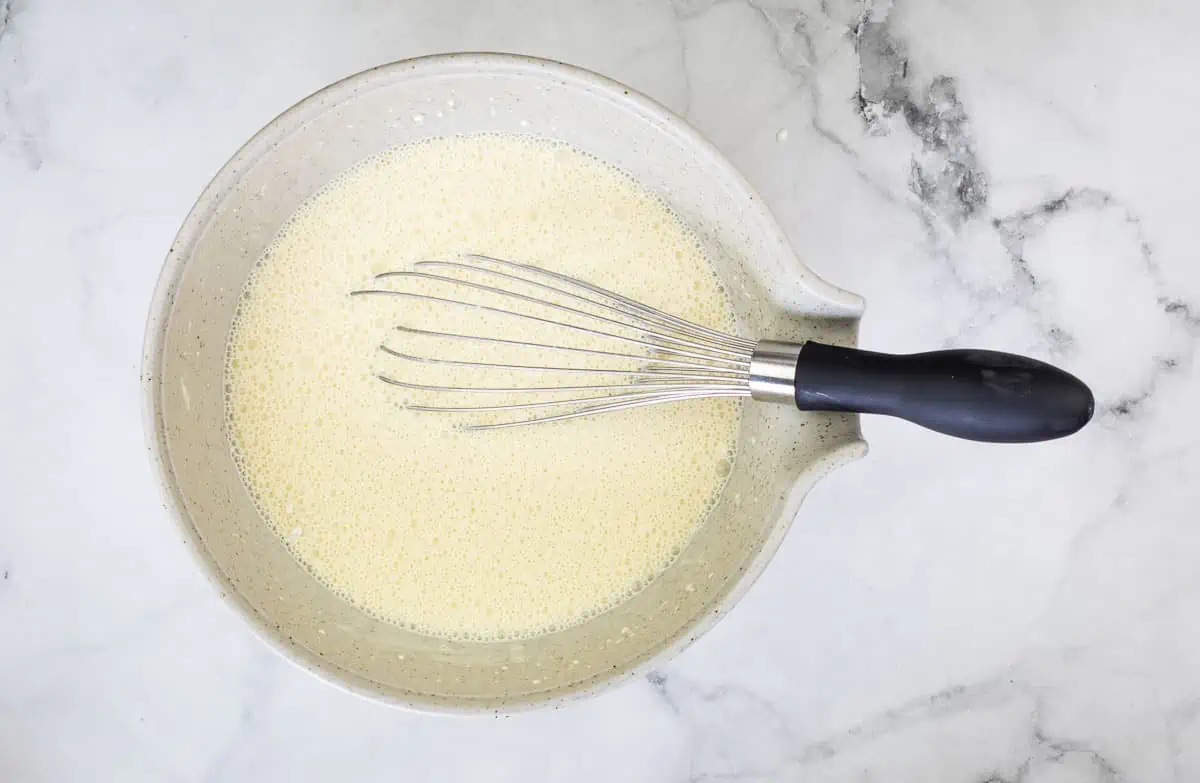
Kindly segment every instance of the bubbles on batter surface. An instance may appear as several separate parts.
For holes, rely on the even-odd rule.
[[[677,557],[715,503],[733,466],[741,404],[728,399],[691,401],[515,430],[462,432],[451,417],[406,410],[405,393],[376,379],[381,370],[395,371],[378,350],[404,318],[425,315],[410,302],[347,295],[384,271],[410,268],[413,262],[479,253],[530,263],[592,282],[711,328],[734,331],[733,309],[699,242],[662,199],[641,187],[631,176],[563,143],[528,136],[481,135],[429,139],[365,159],[304,203],[286,223],[250,276],[238,307],[226,355],[226,414],[232,454],[258,509],[292,554],[325,586],[379,619],[431,636],[470,640],[520,639],[575,625],[612,608],[642,589]],[[510,325],[504,337],[521,340],[521,325]],[[457,314],[456,328],[470,329],[466,315]]]

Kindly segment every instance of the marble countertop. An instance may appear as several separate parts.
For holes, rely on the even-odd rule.
[[[1200,4],[1173,1],[987,0],[607,0],[253,2],[0,0],[0,779],[5,781],[480,780],[667,781],[1200,781],[1200,371],[1200,266],[1195,256]],[[499,719],[413,715],[346,694],[286,663],[256,639],[199,575],[162,507],[142,442],[139,377],[142,330],[153,284],[171,238],[205,182],[246,138],[295,101],[335,79],[380,63],[432,52],[477,49],[522,52],[584,65],[637,87],[687,118],[732,159],[773,208],[802,258],[828,280],[868,298],[862,345],[899,352],[965,344],[1029,353],[1062,364],[1091,383],[1099,398],[1095,423],[1070,440],[1026,447],[989,447],[937,437],[895,420],[864,421],[872,454],[819,484],[769,570],[727,620],[662,670],[605,695],[560,709]]]

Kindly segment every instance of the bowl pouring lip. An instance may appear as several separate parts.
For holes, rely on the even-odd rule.
[[[226,605],[234,610],[259,638],[284,659],[332,685],[365,698],[422,712],[460,714],[502,714],[559,706],[603,692],[648,673],[678,654],[713,626],[745,594],[774,555],[808,490],[821,476],[866,454],[867,446],[860,436],[820,456],[801,473],[790,493],[784,511],[759,549],[749,555],[742,574],[716,603],[716,608],[683,627],[674,638],[648,651],[618,673],[515,698],[481,700],[391,689],[335,664],[280,633],[240,593],[211,557],[200,533],[191,520],[175,478],[159,404],[163,380],[160,371],[165,338],[177,284],[200,236],[228,191],[236,186],[243,168],[288,135],[302,128],[309,118],[347,100],[360,91],[401,78],[463,74],[511,73],[546,76],[634,110],[643,118],[661,124],[683,138],[740,189],[742,197],[756,202],[762,218],[757,229],[771,233],[766,238],[786,249],[810,291],[829,303],[831,316],[858,321],[865,305],[861,297],[827,283],[796,259],[784,234],[742,174],[700,133],[666,107],[622,83],[580,67],[530,56],[491,52],[461,52],[425,56],[388,63],[346,77],[307,96],[277,116],[250,138],[209,181],[191,208],[172,243],[155,285],[144,332],[141,374],[143,424],[146,447],[164,505],[183,534],[186,550]]]

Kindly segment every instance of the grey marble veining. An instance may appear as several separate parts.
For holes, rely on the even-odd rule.
[[[1200,781],[1200,488],[1199,268],[1195,256],[1198,5],[1160,0],[1142,3],[1020,0],[681,0],[281,3],[0,0],[0,474],[0,781],[234,780],[929,781]],[[433,718],[394,710],[344,694],[279,660],[224,609],[198,574],[160,504],[142,444],[138,377],[142,328],[154,279],[176,228],[206,181],[244,140],[281,110],[330,81],[375,64],[436,51],[507,50],[574,62],[631,84],[682,114],[729,156],[770,204],[802,258],[828,280],[867,297],[861,344],[885,351],[967,344],[1030,353],[1069,367],[1096,389],[1097,420],[1076,438],[1032,447],[991,448],[939,438],[898,421],[866,420],[870,457],[829,477],[811,494],[775,561],[736,610],[697,645],[646,679],[562,710],[497,719]]]

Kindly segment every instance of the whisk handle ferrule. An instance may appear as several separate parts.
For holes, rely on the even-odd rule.
[[[749,384],[752,398],[756,400],[776,402],[793,402],[796,398],[796,375],[799,356],[805,344],[765,340],[761,340],[756,345],[752,354],[749,367]]]

